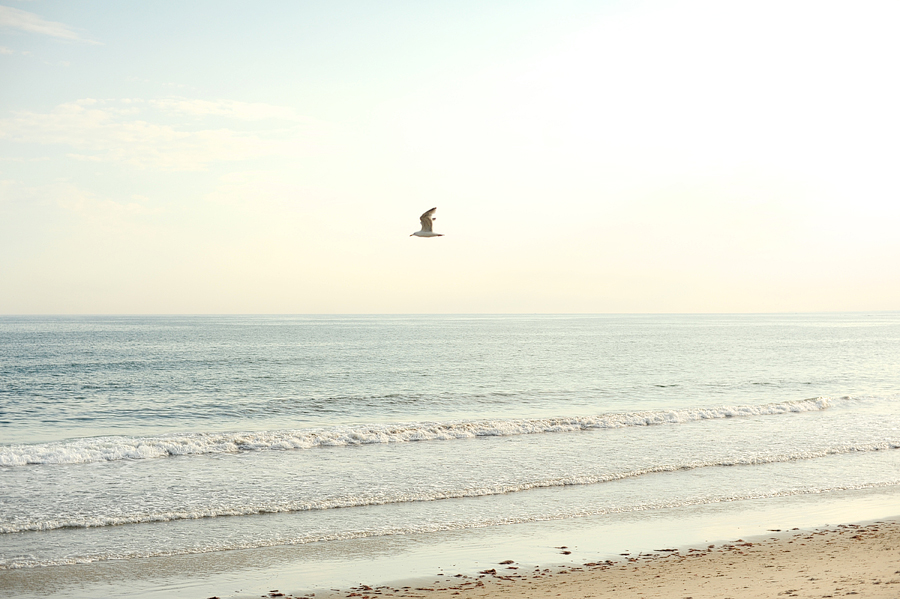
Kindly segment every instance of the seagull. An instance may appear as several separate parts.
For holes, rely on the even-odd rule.
[[[444,236],[442,234],[434,233],[432,230],[432,221],[434,220],[433,215],[436,210],[436,207],[427,211],[420,216],[421,230],[413,233],[409,236],[428,237]]]

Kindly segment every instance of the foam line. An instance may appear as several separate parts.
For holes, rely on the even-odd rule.
[[[94,528],[134,524],[231,516],[239,516],[296,512],[466,498],[508,494],[543,488],[599,484],[660,473],[694,470],[703,468],[759,465],[820,458],[832,455],[900,449],[900,441],[885,442],[871,444],[845,445],[818,450],[712,461],[662,464],[645,468],[614,473],[560,477],[515,484],[497,485],[452,490],[411,492],[403,491],[386,494],[336,497],[319,500],[304,500],[275,503],[260,503],[235,507],[212,507],[145,514],[64,518],[38,521],[0,522],[0,534],[51,530],[63,528]]]
[[[310,543],[363,538],[425,533],[450,530],[461,530],[501,525],[542,521],[550,521],[604,514],[616,514],[661,509],[724,503],[746,500],[828,493],[852,490],[886,488],[900,486],[900,481],[885,481],[883,482],[806,488],[722,496],[696,497],[674,502],[653,502],[617,507],[602,507],[574,512],[561,512],[553,514],[506,518],[488,518],[472,522],[452,524],[440,523],[403,527],[380,528],[376,530],[358,530],[332,534],[315,534],[289,538],[281,538],[223,544],[218,546],[148,552],[114,553],[43,560],[30,556],[13,556],[5,561],[0,560],[0,570],[78,564],[112,560],[210,553],[218,551],[289,545],[300,545]]]
[[[803,400],[768,404],[604,414],[592,416],[525,419],[504,419],[349,426],[324,429],[279,430],[271,431],[213,433],[196,432],[144,437],[119,436],[86,438],[40,444],[0,446],[0,466],[13,466],[83,463],[253,451],[310,449],[317,447],[462,439],[478,437],[570,432],[598,429],[678,424],[703,420],[774,415],[825,410],[837,401],[847,401],[849,397],[835,399],[819,397]]]

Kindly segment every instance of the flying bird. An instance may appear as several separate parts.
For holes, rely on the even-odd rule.
[[[436,207],[427,211],[420,216],[421,230],[413,233],[409,236],[428,237],[444,236],[443,234],[435,233],[433,231],[433,220],[436,220],[433,216],[436,210]]]

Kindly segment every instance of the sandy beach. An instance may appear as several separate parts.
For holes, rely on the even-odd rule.
[[[622,555],[620,561],[588,562],[579,567],[543,568],[501,560],[494,566],[475,575],[449,574],[398,586],[360,586],[335,592],[332,596],[365,599],[380,597],[425,597],[436,599],[466,596],[472,598],[506,596],[519,597],[604,598],[727,599],[793,597],[820,598],[855,596],[887,599],[900,597],[900,521],[893,520],[862,524],[853,524],[809,531],[772,531],[771,536],[749,540],[737,539],[730,543],[678,549],[662,548],[650,554]],[[270,597],[309,597],[272,589]],[[568,550],[561,545],[560,554]]]

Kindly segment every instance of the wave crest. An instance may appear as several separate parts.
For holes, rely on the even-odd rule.
[[[18,533],[30,531],[44,531],[65,528],[94,528],[122,525],[222,517],[301,512],[417,502],[424,502],[510,494],[544,488],[594,485],[662,473],[694,470],[715,467],[750,466],[813,459],[859,452],[873,452],[900,449],[900,442],[886,441],[872,444],[844,445],[817,450],[780,454],[747,456],[713,461],[661,464],[639,469],[618,472],[557,477],[511,484],[496,484],[479,487],[372,495],[362,495],[270,503],[266,502],[239,506],[212,506],[193,509],[151,513],[136,513],[127,515],[86,517],[32,521],[9,522],[0,524],[0,534]],[[899,485],[900,479],[877,484]],[[857,485],[845,488],[862,488]]]
[[[15,466],[83,463],[253,451],[310,449],[320,447],[462,439],[486,436],[509,436],[531,434],[572,432],[596,429],[677,424],[712,419],[761,416],[825,410],[836,401],[825,396],[803,400],[756,405],[603,414],[594,416],[523,419],[499,419],[350,426],[321,429],[211,433],[181,433],[144,437],[121,436],[88,438],[31,445],[18,444],[0,447],[0,466]]]

